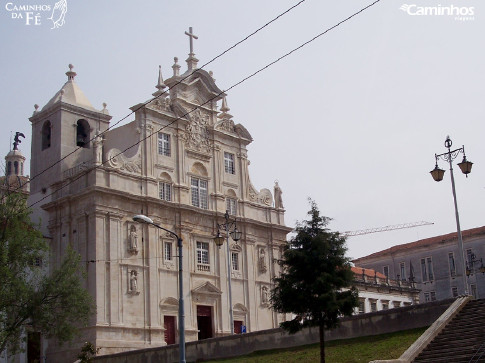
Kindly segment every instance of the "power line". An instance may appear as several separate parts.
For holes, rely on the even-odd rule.
[[[295,8],[307,0],[301,0],[296,4],[286,10],[259,28],[218,55],[213,58],[209,61],[201,66],[199,69],[202,69],[227,53],[251,37]],[[190,76],[191,76],[191,73],[186,76],[158,95],[141,104],[125,116],[110,126],[104,131],[90,139],[88,143],[93,141],[97,137],[102,135],[114,127],[151,102],[166,94],[170,90],[178,85]],[[82,149],[82,147],[78,147],[48,167],[29,179],[28,183],[41,175],[76,152]]]
[[[126,148],[100,164],[90,169],[80,173],[79,176],[62,186],[54,192],[49,194],[28,206],[29,208],[42,201],[76,181],[91,171],[95,170],[109,161],[124,153],[144,141],[180,120],[196,110],[200,108],[230,90],[236,87],[277,63],[307,45],[356,16],[368,9],[382,0],[375,0],[375,1],[356,12],[329,28],[322,32],[283,55],[234,84],[225,90],[222,91],[203,103],[195,107],[181,116],[178,117],[168,124],[149,134],[132,145]],[[200,71],[197,69],[189,75],[191,75]]]

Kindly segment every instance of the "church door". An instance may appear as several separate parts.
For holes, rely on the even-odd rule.
[[[234,333],[236,334],[240,334],[241,332],[242,324],[243,326],[243,321],[235,320],[234,321]]]
[[[29,332],[27,336],[27,362],[30,363],[39,363],[41,358],[41,336],[40,332]]]
[[[197,305],[197,324],[199,332],[198,333],[198,340],[207,339],[213,337],[212,328],[212,310],[211,306],[205,306]]]
[[[165,330],[164,335],[165,341],[167,345],[174,344],[175,344],[175,316],[164,316],[164,328]]]

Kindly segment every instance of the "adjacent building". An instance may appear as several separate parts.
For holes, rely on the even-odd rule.
[[[229,310],[233,310],[235,332],[245,327],[247,332],[277,327],[284,317],[269,310],[269,293],[290,228],[285,226],[281,188],[276,184],[273,191],[256,188],[251,182],[248,170],[248,146],[253,140],[248,130],[233,119],[224,93],[217,86],[210,72],[198,68],[192,46],[184,72],[175,57],[171,77],[164,81],[160,69],[156,90],[148,101],[132,106],[134,121],[112,129],[106,104],[100,109],[95,108],[77,85],[72,64],[67,73],[67,81],[45,106],[36,108],[31,118],[32,130],[31,182],[29,203],[34,209],[34,218],[42,221],[43,233],[51,238],[52,266],[59,264],[68,245],[80,253],[87,272],[86,287],[95,298],[97,311],[81,338],[71,346],[57,346],[53,340],[43,344],[48,361],[63,361],[79,352],[80,346],[86,341],[92,342],[101,354],[172,344],[178,342],[178,272],[177,243],[173,236],[152,226],[135,223],[131,217],[140,214],[148,216],[161,226],[178,234],[183,240],[183,276],[185,308],[185,333],[187,341],[229,335],[231,330]],[[229,237],[229,257],[225,248],[217,248],[214,239],[227,211],[243,235],[237,243]],[[232,307],[228,298],[228,268],[232,282]]]
[[[354,274],[353,285],[358,289],[359,295],[359,304],[354,313],[360,314],[385,310],[412,305],[419,303],[419,292],[414,283],[410,282],[392,279],[385,275],[372,269],[357,267],[351,267]]]
[[[465,294],[465,279],[468,286],[467,291],[476,298],[485,298],[485,268],[483,262],[485,255],[485,226],[462,231],[466,264],[464,269],[460,256],[461,252],[458,247],[457,232],[425,239],[410,243],[395,246],[385,250],[354,260],[354,263],[365,268],[375,269],[386,277],[409,283],[414,283],[420,291],[419,301],[424,302],[445,299]],[[464,270],[466,275],[464,280]]]

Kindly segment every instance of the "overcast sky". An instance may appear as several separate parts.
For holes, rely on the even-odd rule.
[[[257,189],[272,188],[276,179],[282,189],[287,226],[306,218],[309,197],[315,200],[323,214],[333,218],[329,228],[340,231],[357,230],[418,221],[430,221],[435,225],[348,238],[349,256],[356,258],[402,243],[456,231],[449,170],[441,183],[434,182],[429,174],[435,164],[434,153],[445,153],[444,140],[449,133],[455,147],[465,146],[468,159],[475,163],[468,179],[456,168],[455,177],[462,230],[485,225],[484,119],[485,113],[485,3],[476,0],[382,0],[380,2],[247,81],[228,92],[227,101],[235,122],[243,124],[255,139],[249,148],[251,180]],[[162,1],[81,1],[67,0],[65,23],[54,30],[51,15],[55,0],[2,0],[0,11],[0,52],[1,116],[0,151],[3,156],[10,150],[10,132],[21,131],[27,136],[19,147],[27,157],[30,153],[31,127],[29,119],[36,103],[42,108],[65,82],[69,62],[75,66],[76,81],[96,109],[106,102],[114,123],[129,113],[129,107],[148,99],[155,90],[159,64],[166,79],[172,75],[173,56],[178,56],[184,72],[189,48],[188,38],[184,33],[191,26],[199,39],[193,42],[199,67],[299,1],[293,0],[254,1],[202,0]],[[307,0],[295,9],[207,67],[212,70],[219,88],[225,89],[369,4],[373,0]],[[446,14],[446,8],[468,14],[469,20],[446,15],[415,15],[425,6]],[[51,11],[37,11],[29,15],[14,6],[35,5],[49,6]],[[448,169],[442,160],[439,166]]]

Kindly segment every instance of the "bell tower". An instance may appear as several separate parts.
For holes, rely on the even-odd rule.
[[[69,170],[78,166],[86,168],[94,163],[93,142],[96,135],[107,130],[111,118],[104,103],[102,111],[95,109],[74,80],[77,74],[73,70],[73,65],[69,64],[69,70],[66,74],[68,80],[40,111],[37,104],[30,120],[32,124],[31,167],[31,194],[34,199],[42,198],[42,194],[50,194],[52,185],[64,181],[69,175]]]

